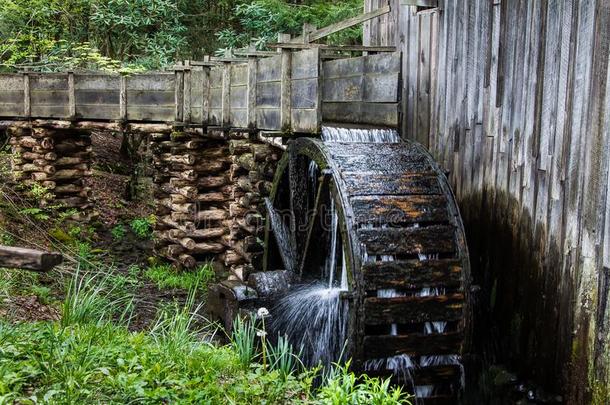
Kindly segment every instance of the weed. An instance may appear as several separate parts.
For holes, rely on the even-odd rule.
[[[123,224],[118,224],[111,229],[111,234],[114,240],[118,242],[122,241],[125,238],[126,234],[126,229]]]
[[[394,387],[390,388],[390,379],[382,380],[375,378],[371,378],[365,375],[358,379],[354,373],[349,370],[350,363],[343,365],[335,365],[330,371],[325,383],[321,388],[318,394],[318,398],[322,403],[336,405],[348,404],[361,405],[389,405],[409,403],[409,394],[402,392],[401,387]]]
[[[152,237],[152,233],[153,227],[156,222],[156,218],[153,214],[148,217],[144,218],[139,218],[135,219],[130,222],[130,226],[133,232],[141,239],[149,239]]]
[[[14,236],[7,232],[3,230],[0,230],[0,245],[8,246],[12,246],[16,243]]]
[[[149,267],[145,272],[145,276],[156,284],[160,289],[169,288],[178,288],[186,290],[190,290],[196,287],[202,290],[204,290],[210,281],[214,281],[215,275],[212,266],[208,264],[200,266],[193,272],[180,271],[173,266],[164,264],[166,265],[157,265]]]
[[[300,354],[295,354],[292,346],[286,336],[279,336],[276,345],[271,345],[267,348],[268,352],[270,368],[279,371],[282,377],[286,378],[291,374],[299,369],[303,368],[303,364],[300,360]]]
[[[37,221],[47,221],[51,218],[49,214],[48,214],[46,210],[39,208],[33,207],[31,208],[25,208],[20,210],[19,213],[26,216],[31,218]]]

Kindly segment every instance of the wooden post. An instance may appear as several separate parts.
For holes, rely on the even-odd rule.
[[[183,99],[183,121],[186,123],[190,123],[192,114],[191,113],[191,107],[192,93],[191,95],[192,87],[191,79],[192,77],[191,72],[190,61],[186,60],[185,63],[185,68],[183,72],[183,88],[184,92]]]
[[[180,70],[175,70],[175,100],[176,104],[175,111],[175,122],[182,122],[184,115],[183,116],[184,110],[184,71]]]
[[[282,56],[281,61],[281,100],[280,115],[281,131],[290,132],[291,122],[291,49],[281,49],[280,51]],[[278,34],[278,42],[290,42],[290,34]]]
[[[252,128],[256,128],[256,108],[257,86],[257,79],[258,61],[256,57],[248,57],[248,88],[247,92],[248,96],[247,110],[248,122],[248,127]]]
[[[203,83],[202,113],[202,125],[207,126],[209,122],[210,90],[210,66],[202,66],[203,72]],[[210,62],[210,57],[208,56],[204,56],[204,62]]]
[[[30,77],[29,75],[26,71],[23,75],[24,93],[24,117],[28,118],[31,117],[31,102],[30,81]]]
[[[222,125],[225,129],[231,126],[230,117],[230,106],[231,66],[231,62],[223,62],[222,92]]]
[[[70,71],[66,74],[68,74],[68,88],[69,110],[69,119],[73,121],[76,117],[75,91],[74,75],[75,74],[71,71]]]
[[[0,246],[0,267],[9,268],[13,268],[45,272],[62,263],[63,259],[60,253],[50,253],[36,250],[14,247]]]
[[[120,80],[120,97],[119,101],[120,105],[119,112],[121,122],[127,120],[127,79],[125,75],[121,75]]]

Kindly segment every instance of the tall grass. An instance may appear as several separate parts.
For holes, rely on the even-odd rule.
[[[99,274],[92,275],[87,273],[81,273],[79,266],[69,282],[67,293],[62,306],[61,326],[65,327],[76,324],[94,323],[99,325],[111,321],[121,324],[131,319],[133,308],[133,297],[118,291],[116,286],[112,281],[111,272],[105,275]]]
[[[244,367],[249,367],[256,357],[256,328],[253,322],[245,320],[239,316],[235,320],[233,326],[233,330],[231,342],[232,346],[236,353],[240,364]]]

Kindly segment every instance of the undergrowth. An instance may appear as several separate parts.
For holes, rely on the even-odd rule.
[[[212,266],[208,264],[200,266],[194,271],[181,271],[170,265],[165,264],[150,266],[144,273],[146,277],[156,284],[159,289],[176,288],[187,290],[197,288],[204,290],[208,283],[214,280],[215,276]]]
[[[61,320],[57,322],[11,324],[0,319],[0,403],[30,404],[39,402],[63,404],[86,403],[118,403],[251,404],[312,403],[335,404],[393,404],[406,403],[406,396],[399,389],[390,389],[387,381],[357,377],[345,367],[336,367],[319,389],[312,385],[319,370],[303,370],[287,359],[294,354],[287,342],[272,348],[269,367],[259,364],[259,357],[254,350],[253,329],[247,329],[252,355],[244,356],[234,345],[220,346],[213,343],[214,328],[197,315],[199,307],[195,307],[195,291],[191,290],[185,306],[174,305],[162,309],[149,331],[134,332],[129,330],[129,299],[113,295],[114,287],[109,280],[76,273],[67,291]]]

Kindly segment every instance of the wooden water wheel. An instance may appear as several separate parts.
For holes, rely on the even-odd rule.
[[[329,207],[335,207],[339,220],[339,229],[336,265],[347,267],[348,289],[343,296],[349,303],[347,348],[354,367],[371,375],[391,376],[393,382],[405,385],[409,388],[435,386],[425,396],[425,403],[453,402],[460,389],[463,369],[454,359],[460,358],[466,345],[468,326],[469,261],[461,218],[445,175],[424,148],[414,143],[332,143],[310,138],[300,138],[291,142],[278,168],[270,201],[286,225],[290,245],[294,251],[294,269],[303,280],[323,278],[325,258],[329,255]],[[266,237],[265,270],[285,268],[276,236],[269,230]],[[398,356],[414,364],[404,372],[397,372],[388,360]]]

